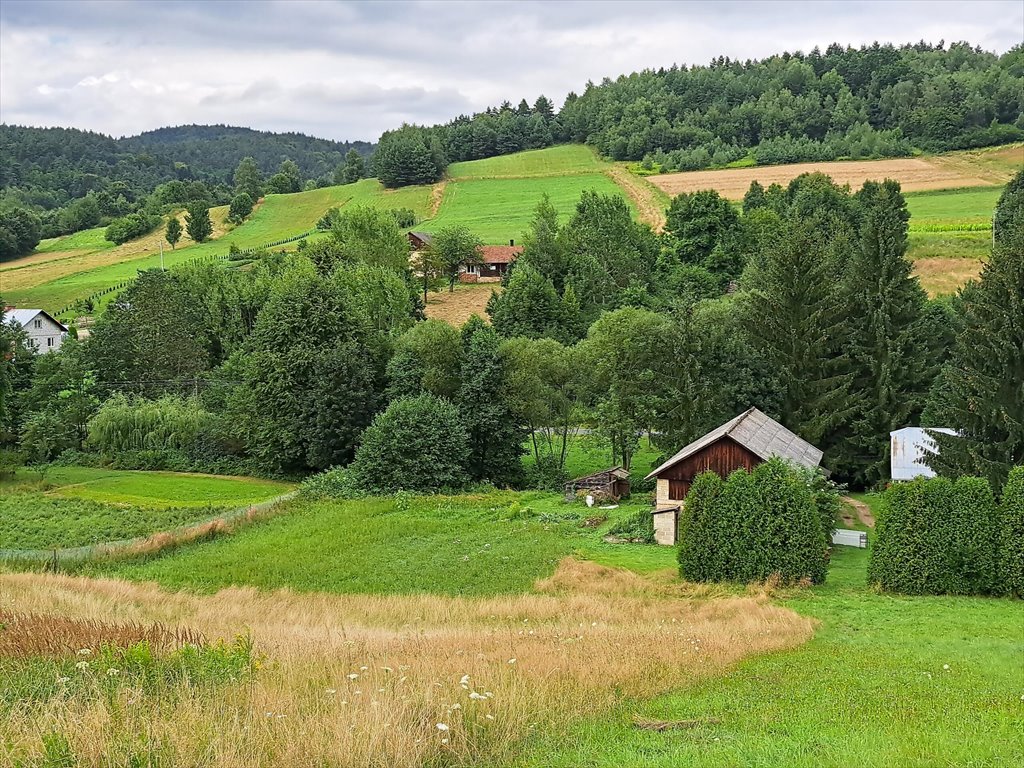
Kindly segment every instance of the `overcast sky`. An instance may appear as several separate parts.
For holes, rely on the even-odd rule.
[[[559,105],[569,91],[581,92],[587,81],[670,64],[702,64],[721,54],[742,59],[829,44],[965,40],[1000,54],[1024,39],[1024,4],[1020,0],[837,2],[479,2],[362,3],[289,0],[278,2],[159,2],[1,0],[0,5],[0,122],[45,126],[72,126],[122,136],[167,125],[191,123],[223,123],[276,131],[293,130],[327,138],[375,140],[383,130],[406,122],[435,123],[501,103],[546,94]]]

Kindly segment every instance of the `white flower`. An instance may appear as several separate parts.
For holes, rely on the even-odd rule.
[[[442,738],[441,743],[443,744],[447,744],[449,743],[449,739],[447,738]]]
[[[265,716],[268,717],[273,717],[274,713],[272,712],[265,712]]]
[[[489,720],[493,720],[494,719],[493,715],[488,714],[484,716],[486,717],[485,718]]]
[[[455,710],[459,710],[461,709],[461,705],[459,703],[455,703],[450,707],[450,711]]]
[[[494,694],[492,693],[494,692],[486,691],[484,695],[488,698],[493,698]]]
[[[436,727],[439,731],[445,732],[449,730],[449,726],[447,724],[443,723],[438,723],[437,722]]]
[[[460,680],[460,685],[464,686],[468,685],[468,684],[470,680],[470,676],[468,674],[464,674]]]
[[[392,667],[385,666],[381,668],[383,669],[382,670],[388,673],[392,673],[393,671]]]
[[[369,667],[365,666],[361,666],[360,669],[360,671],[367,671]]]
[[[478,693],[474,691],[470,693],[470,698],[474,700],[486,700],[487,697]]]
[[[76,668],[82,671],[86,670],[89,666],[89,663],[86,661],[82,661],[75,664]]]
[[[333,695],[336,693],[336,689],[332,688],[329,688],[325,690],[328,695]]]
[[[106,674],[111,677],[117,676],[120,674],[120,670],[119,670],[115,668],[108,668]]]
[[[508,660],[508,664],[514,664],[518,661],[517,660],[516,658],[512,658]]]
[[[77,650],[77,655],[83,656],[87,656],[91,655],[92,651],[91,649],[87,648],[83,648],[78,651]]]
[[[58,677],[58,682],[62,683],[66,683],[70,681],[70,677]],[[1022,700],[1024,700],[1024,696],[1022,696]]]
[[[351,673],[347,676],[349,680],[354,680],[358,679],[359,675],[358,673]]]
[[[950,669],[950,665],[948,664],[944,664],[943,667],[944,670],[948,670]]]

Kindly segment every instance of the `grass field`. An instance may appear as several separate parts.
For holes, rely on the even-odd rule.
[[[603,173],[609,164],[600,159],[592,149],[584,145],[564,145],[544,149],[527,151],[480,160],[454,163],[448,167],[447,176],[454,181],[500,178],[523,178],[561,176],[584,174]]]
[[[911,217],[909,226],[912,233],[930,232],[990,231],[993,213],[1002,190],[999,186],[973,189],[910,193],[905,196]]]
[[[139,270],[160,265],[159,246],[163,229],[114,249],[58,251],[50,240],[46,254],[35,254],[0,265],[0,277],[5,301],[22,306],[39,306],[57,309],[113,284],[132,278]],[[350,185],[331,187],[289,195],[269,195],[246,222],[208,242],[189,245],[186,238],[174,252],[165,246],[164,262],[167,267],[189,260],[226,254],[231,244],[246,249],[294,236],[310,230],[327,209],[334,206],[362,204],[390,208],[412,208],[420,217],[428,215],[430,208],[430,187],[413,187],[390,191],[386,190],[373,178]],[[227,207],[211,211],[215,221],[223,221]]]
[[[12,479],[0,483],[0,549],[42,549],[71,547],[148,535],[207,519],[220,510],[256,503],[287,492],[292,485],[250,478],[225,477],[164,472],[135,472],[76,467],[58,467],[49,470],[43,479],[35,473],[22,470]]]

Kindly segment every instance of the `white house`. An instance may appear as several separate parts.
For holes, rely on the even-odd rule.
[[[925,456],[938,452],[938,447],[928,432],[936,432],[952,435],[958,434],[955,430],[948,428],[935,428],[908,427],[890,432],[891,450],[891,478],[895,481],[903,481],[912,480],[917,477],[935,477],[935,472],[924,462]]]
[[[22,309],[8,308],[4,311],[2,320],[4,324],[15,323],[23,329],[27,337],[27,343],[39,353],[46,353],[58,351],[67,335],[68,328],[41,309]]]

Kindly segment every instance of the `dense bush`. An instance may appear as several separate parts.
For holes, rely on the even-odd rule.
[[[635,543],[653,544],[655,542],[653,516],[649,509],[643,509],[619,521],[609,529],[608,534],[622,538]]]
[[[885,496],[885,504],[878,520],[868,573],[869,580],[886,590],[910,594],[987,594],[1001,591],[1002,576],[999,565],[1000,532],[999,515],[991,489],[983,478],[962,477],[955,482],[939,477],[891,485]]]
[[[789,583],[808,579],[819,584],[825,580],[827,568],[827,545],[813,491],[801,474],[778,458],[759,465],[753,472],[737,469],[724,482],[716,475],[705,473],[697,477],[687,497],[681,527],[680,570],[683,577],[693,581],[762,581],[774,575]]]
[[[393,215],[399,228],[408,228],[414,226],[417,222],[416,214],[412,209],[406,208],[398,208],[390,210]]]
[[[451,403],[428,394],[396,400],[377,416],[363,434],[351,468],[353,486],[376,493],[403,490],[432,491],[465,486],[467,480],[466,467],[469,456],[466,431],[457,409]]]
[[[251,214],[254,206],[253,198],[247,192],[241,192],[231,199],[229,210],[228,220],[234,223],[240,223]]]
[[[1019,466],[1012,469],[1002,493],[1000,515],[1001,521],[999,566],[1001,578],[999,586],[1001,591],[1024,599],[1024,467]]]
[[[130,451],[177,450],[189,451],[195,447],[202,434],[214,431],[215,417],[203,409],[196,401],[168,396],[156,400],[134,399],[118,394],[106,401],[89,423],[87,445],[107,455]]]
[[[105,231],[105,239],[116,244],[121,244],[149,233],[155,229],[160,223],[160,217],[143,212],[137,212],[114,220]]]

